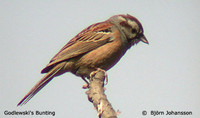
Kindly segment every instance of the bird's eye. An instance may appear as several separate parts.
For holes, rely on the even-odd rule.
[[[132,29],[131,31],[134,35],[137,31],[136,29]]]

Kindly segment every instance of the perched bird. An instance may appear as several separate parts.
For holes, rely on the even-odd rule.
[[[130,47],[137,43],[141,41],[148,44],[148,42],[143,33],[143,28],[139,20],[132,16],[128,14],[126,15],[116,15],[103,22],[96,23],[88,27],[82,31],[78,34],[72,39],[53,57],[47,65],[41,72],[46,74],[25,96],[18,104],[18,106],[25,104],[36,94],[55,77],[60,75],[66,72],[70,72],[80,77],[89,84],[85,78],[90,78],[91,72],[98,70],[96,69],[101,69],[106,71],[115,65]]]

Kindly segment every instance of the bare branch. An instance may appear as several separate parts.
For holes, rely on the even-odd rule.
[[[104,92],[104,87],[105,73],[106,75],[105,71],[101,70],[98,70],[93,73],[95,73],[90,80],[89,90],[86,92],[88,96],[88,100],[93,103],[93,104],[95,108],[98,112],[98,114],[99,118],[117,118],[117,114],[112,107],[107,98]]]

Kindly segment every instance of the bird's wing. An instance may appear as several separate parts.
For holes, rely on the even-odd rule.
[[[59,63],[86,53],[95,49],[105,44],[110,42],[112,37],[111,27],[114,25],[108,22],[103,22],[101,23],[94,24],[85,29],[68,42],[51,60],[47,66],[41,71],[41,73],[45,73],[52,69],[55,65]]]

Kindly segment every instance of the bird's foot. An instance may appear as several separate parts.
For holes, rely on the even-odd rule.
[[[84,89],[88,89],[89,87],[89,82],[84,78],[86,77],[82,77],[82,79],[87,83],[83,85],[82,88]]]
[[[85,84],[81,87],[84,89],[88,89],[89,88],[89,84]]]
[[[98,68],[97,69],[97,70],[90,73],[90,78],[93,78],[98,71],[102,71],[106,74],[104,75],[106,80],[105,86],[106,85],[108,84],[108,76],[106,71],[102,69]]]

